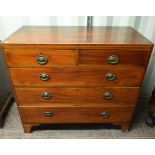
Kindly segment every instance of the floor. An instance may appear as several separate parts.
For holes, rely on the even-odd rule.
[[[17,109],[16,104],[14,103],[11,108],[6,119],[5,125],[4,125],[3,129],[0,129],[0,138],[3,139],[66,139],[71,139],[75,138],[80,139],[84,138],[91,139],[96,139],[96,138],[100,139],[125,138],[155,138],[155,127],[153,128],[150,127],[145,124],[146,112],[147,107],[146,109],[147,102],[143,100],[143,102],[139,101],[138,107],[136,113],[134,117],[134,121],[132,127],[130,131],[125,133],[118,129],[111,128],[111,126],[109,125],[99,125],[101,124],[95,125],[72,125],[64,126],[66,125],[52,126],[52,125],[49,127],[45,126],[37,130],[35,128],[32,133],[24,134],[19,116]]]

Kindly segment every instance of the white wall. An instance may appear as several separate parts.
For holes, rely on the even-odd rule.
[[[93,19],[93,26],[133,26],[135,22],[136,17],[134,16],[94,16]]]
[[[4,16],[0,17],[0,40],[3,40],[16,30],[23,25],[44,25],[69,26],[86,26],[87,24],[87,17],[85,16],[31,16],[13,16],[15,17],[7,16]],[[94,16],[93,19],[93,26],[131,26],[141,33],[146,37],[152,41],[154,44],[155,42],[155,17],[151,17],[151,16],[147,17],[143,16]],[[144,82],[142,89],[141,95],[144,96],[150,96],[152,89],[155,84],[155,60],[154,51],[151,58],[151,59]]]
[[[137,25],[135,23],[134,28],[146,37],[155,44],[155,17],[151,16],[149,17],[146,16],[142,17],[138,17],[141,19],[138,19],[139,21]],[[144,96],[150,96],[153,88],[155,85],[155,48],[154,48],[148,67],[145,77],[142,87],[141,95]]]
[[[51,26],[49,25],[56,26],[86,26],[87,24],[87,17],[85,16],[51,16],[0,16],[0,40],[3,40],[20,27],[24,25],[32,25],[43,26],[41,25],[47,26]]]

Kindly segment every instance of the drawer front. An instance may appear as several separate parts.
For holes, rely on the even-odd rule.
[[[135,104],[137,100],[139,93],[139,88],[137,87],[109,87],[101,88],[103,87],[89,88],[47,88],[49,87],[41,88],[22,88],[19,87],[15,88],[18,101],[20,105],[44,105],[46,102],[49,105],[57,103],[79,103],[83,102],[90,103],[99,103],[103,104],[106,103],[110,105],[114,103],[128,104]]]
[[[134,67],[132,66],[140,67],[144,67],[147,65],[148,61],[148,55],[150,52],[151,51],[141,50],[121,50],[80,50],[79,59],[79,63],[82,64],[89,64],[104,65],[108,65],[128,67]]]
[[[132,116],[133,110],[133,108],[90,108],[92,107],[74,108],[64,107],[60,108],[42,107],[19,107],[20,113],[21,118],[24,123],[90,123],[109,122],[129,122]]]
[[[19,66],[31,66],[29,67],[35,66],[39,66],[43,67],[53,65],[72,65],[76,64],[76,51],[74,50],[53,50],[31,49],[20,49],[12,50],[14,49],[9,49],[5,51],[5,54],[7,58],[8,65],[12,67]]]
[[[13,84],[16,86],[65,86],[69,87],[70,86],[115,86],[113,87],[120,86],[140,86],[141,83],[143,78],[144,70],[143,68],[132,68],[128,69],[122,68],[103,68],[89,67],[91,68],[83,67],[74,67],[60,68],[56,67],[54,68],[10,68],[11,74],[11,76],[13,80]]]

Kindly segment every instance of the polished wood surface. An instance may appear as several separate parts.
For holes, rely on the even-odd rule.
[[[48,60],[46,64],[42,66],[58,65],[75,65],[76,63],[76,51],[74,50],[59,50],[41,49],[37,49],[33,48],[35,49],[15,49],[17,50],[10,49],[6,50],[6,55],[8,63],[9,66],[14,67],[12,66],[17,67],[24,66],[28,67],[35,66],[41,66],[37,61],[36,59],[37,57],[38,56],[42,54],[43,56],[47,57]]]
[[[94,27],[90,28],[86,27],[52,27],[30,26],[24,26],[0,44],[3,49],[11,79],[14,87],[14,92],[22,121],[24,130],[26,133],[31,132],[31,127],[46,123],[108,123],[112,123],[121,126],[122,131],[128,131],[130,127],[133,114],[145,73],[153,47],[153,44],[139,33],[130,27]],[[37,62],[36,57],[41,54],[48,58],[48,62],[42,65]],[[109,64],[108,59],[110,55],[115,55],[119,58],[119,62],[116,64]],[[41,97],[41,92],[48,92],[52,94],[52,98],[48,100]],[[107,100],[103,97],[103,93],[107,91],[112,92],[112,99]],[[106,78],[106,74],[111,72],[116,75],[116,79],[111,81]],[[42,81],[39,77],[41,73],[47,73],[49,77],[48,81]],[[106,112],[111,115],[105,119],[101,117],[101,112]],[[44,115],[45,112],[53,112],[54,115],[50,117]]]
[[[39,49],[33,48],[35,49],[19,49],[13,50],[15,49],[9,49],[5,51],[9,67],[22,67],[20,66],[27,67],[31,67],[32,65],[37,67],[41,65],[37,62],[36,58],[41,54],[47,58],[48,60],[46,64],[42,65],[42,68],[43,67],[54,65],[76,65],[77,63],[82,65],[86,65],[90,64],[95,65],[111,65],[108,61],[108,57],[112,55],[114,55],[118,56],[120,60],[116,66],[119,67],[136,67],[134,66],[141,67],[145,67],[147,64],[148,58],[150,53],[149,52],[151,51],[145,50],[124,50],[120,49],[116,50],[99,50],[95,49],[91,50],[80,50],[77,54],[76,50],[59,50],[45,49],[37,48]],[[78,61],[77,59],[78,56]]]
[[[64,26],[57,27],[51,26],[53,27],[43,26],[23,26],[22,28],[17,31],[7,39],[1,43],[5,45],[16,44],[50,44],[57,45],[57,44],[61,45],[68,44],[76,44],[74,45],[81,44],[93,45],[97,44],[116,45],[122,44],[120,45],[123,46],[128,44],[129,45],[135,45],[139,46],[144,45],[147,47],[152,47],[152,43],[139,33],[132,28],[130,27],[108,27],[98,26],[90,28],[85,27],[81,26],[75,27],[77,26],[69,27],[62,27]]]
[[[122,107],[116,108],[98,108],[92,107],[94,108],[88,107],[81,107],[83,108],[77,107],[61,107],[57,108],[43,107],[19,107],[21,118],[22,116],[22,121],[25,123],[87,123],[112,122],[126,122],[130,121],[132,115],[133,109],[132,107],[126,108],[120,108]],[[101,117],[101,112],[105,112],[104,111],[108,112],[108,113],[110,116],[106,118]],[[52,112],[53,114],[53,116],[49,117],[44,115],[45,112]]]
[[[42,105],[49,105],[57,103],[68,103],[83,104],[83,102],[90,103],[99,103],[103,104],[107,103],[109,106],[114,103],[129,104],[136,104],[137,98],[139,94],[139,88],[137,87],[94,87],[87,89],[89,88],[78,88],[80,87],[72,88],[63,88],[65,87],[59,88],[52,88],[47,87],[43,88],[44,87],[38,88],[24,88],[18,87],[14,90],[16,90],[17,98],[20,105],[35,105],[33,106]],[[41,94],[44,92],[48,92],[53,96],[49,99],[44,99]],[[111,92],[112,94],[112,98],[110,99],[105,99],[104,97],[104,93],[106,92]]]
[[[37,107],[35,108],[40,107],[44,107],[59,108],[63,108],[61,107],[68,108],[72,108],[76,107],[75,108],[79,107],[83,108],[84,107],[88,108],[86,107],[97,108],[103,108],[101,109],[106,108],[126,108],[130,107],[134,108],[135,106],[135,104],[125,104],[121,102],[117,103],[110,103],[112,104],[107,103],[87,102],[83,102],[67,103],[69,102],[61,103],[62,102],[56,103],[49,103],[43,102],[40,104],[39,102],[38,104],[34,103],[25,103],[27,102],[20,104],[18,101],[18,106],[21,107]]]
[[[134,87],[140,86],[141,83],[143,78],[144,70],[143,68],[130,68],[128,69],[124,68],[120,68],[92,67],[86,67],[83,66],[79,67],[61,67],[41,68],[11,68],[10,70],[12,79],[15,86],[67,86],[109,86],[113,87],[120,86],[136,86]],[[116,79],[112,81],[107,80],[106,75],[106,74],[110,72],[112,72],[116,74]],[[47,73],[49,76],[49,80],[45,81],[43,81],[38,77],[42,73]]]
[[[147,64],[148,59],[148,55],[150,52],[151,51],[143,50],[127,50],[129,49],[121,50],[122,49],[115,50],[117,49],[109,50],[99,50],[95,49],[91,50],[86,50],[80,50],[79,55],[79,64],[85,64],[90,65],[88,64],[97,65],[111,65],[108,61],[108,57],[112,55],[115,55],[119,57],[119,62],[115,65],[112,66],[114,67],[145,67]]]

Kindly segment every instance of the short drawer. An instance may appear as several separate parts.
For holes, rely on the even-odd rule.
[[[144,67],[147,65],[149,57],[148,56],[150,52],[151,51],[143,50],[97,50],[93,49],[95,50],[80,50],[79,59],[79,63],[85,65],[83,64],[87,64],[106,65],[120,66],[127,67]]]
[[[18,87],[16,88],[15,88],[17,99],[20,105],[35,105],[33,106],[41,105],[45,105],[46,102],[48,106],[49,105],[57,103],[97,103],[110,105],[114,103],[129,104],[136,104],[137,99],[139,94],[139,88],[137,87],[103,87],[83,88],[51,88],[47,87],[41,88],[22,88]]]
[[[111,122],[129,122],[131,119],[133,111],[133,108],[118,108],[98,108],[92,107],[94,108],[88,107],[83,108],[85,107],[80,108],[80,107],[75,108],[69,107],[62,107],[57,108],[45,107],[19,107],[20,114],[21,118],[24,123],[92,123]]]
[[[9,66],[14,67],[21,66],[19,67],[26,66],[39,66],[44,67],[52,65],[72,65],[76,64],[76,54],[75,50],[59,50],[41,49],[15,49],[17,50],[11,49],[7,49],[9,50],[5,50],[5,54],[7,59],[7,62]]]
[[[68,86],[66,87],[73,86],[89,86],[87,87],[94,86],[111,86],[115,87],[122,86],[140,86],[140,85],[142,81],[144,72],[144,68],[120,68],[98,67],[100,68],[94,67],[86,67],[82,66],[84,67],[70,67],[62,68],[64,67],[38,68],[10,68],[11,74],[12,79],[15,86],[43,86],[41,87],[50,86]]]

